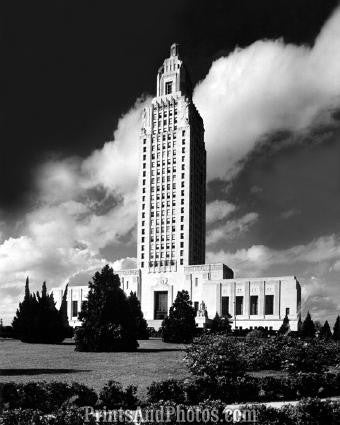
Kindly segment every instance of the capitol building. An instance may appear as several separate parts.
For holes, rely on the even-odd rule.
[[[173,44],[170,49],[170,57],[166,58],[157,75],[157,94],[143,112],[140,140],[135,140],[139,150],[138,226],[137,235],[137,268],[116,271],[120,278],[122,288],[128,295],[133,290],[141,301],[142,310],[149,326],[158,329],[166,316],[179,290],[187,290],[197,312],[197,325],[204,328],[215,315],[231,315],[232,327],[240,329],[262,327],[275,330],[279,329],[285,316],[288,316],[291,330],[297,330],[301,305],[301,287],[295,276],[235,278],[232,270],[222,263],[205,264],[206,224],[206,156],[203,121],[192,100],[192,85],[187,71],[179,55],[178,45]],[[87,298],[88,286],[70,286],[68,290],[68,315],[71,326],[79,326],[78,317],[82,303]],[[56,303],[60,305],[63,289],[54,287],[53,292]]]

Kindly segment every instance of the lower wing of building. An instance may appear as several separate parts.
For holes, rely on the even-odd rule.
[[[124,270],[115,272],[120,276],[122,288],[128,296],[131,291],[136,293],[141,301],[142,310],[149,326],[158,329],[163,319],[168,315],[169,309],[174,301],[178,291],[187,290],[197,313],[196,320],[199,326],[204,327],[217,313],[221,316],[230,315],[233,329],[251,329],[259,327],[263,327],[269,330],[279,330],[285,315],[289,318],[291,330],[297,330],[301,306],[301,287],[295,276],[247,278],[233,278],[233,271],[223,264],[216,264],[194,265],[185,267],[183,272],[148,273],[138,269]],[[75,327],[80,325],[78,315],[81,310],[82,302],[86,300],[88,292],[88,286],[70,286],[68,290],[68,317],[71,326]],[[53,292],[57,307],[60,305],[63,292],[61,288],[53,288]]]

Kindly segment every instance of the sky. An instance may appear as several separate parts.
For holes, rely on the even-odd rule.
[[[170,44],[176,41],[194,82],[193,99],[204,121],[207,156],[207,262],[224,262],[234,270],[236,277],[296,275],[302,285],[303,315],[310,309],[313,319],[334,321],[340,310],[340,167],[340,10],[334,0],[234,0],[227,1],[175,0],[168,2],[150,0],[146,2],[127,1],[75,2],[21,2],[2,5],[0,46],[3,72],[0,80],[2,105],[0,117],[0,317],[10,324],[23,293],[26,276],[30,276],[31,290],[37,290],[45,280],[49,288],[70,284],[86,284],[93,272],[109,262],[116,269],[136,266],[136,196],[138,161],[137,152],[142,109],[155,94],[157,69],[168,55]]]

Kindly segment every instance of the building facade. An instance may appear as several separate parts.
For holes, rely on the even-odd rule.
[[[197,312],[197,322],[199,326],[206,326],[216,313],[222,315],[231,314],[234,328],[255,328],[261,326],[270,329],[279,329],[285,316],[289,318],[292,331],[297,329],[301,303],[301,288],[296,278],[292,276],[268,278],[235,279],[232,269],[223,264],[205,264],[206,157],[203,121],[192,100],[192,85],[187,71],[179,55],[178,45],[173,44],[170,49],[170,55],[157,72],[157,95],[143,112],[141,133],[139,144],[140,168],[139,172],[137,250],[137,269],[116,271],[120,277],[122,289],[128,294],[132,291],[139,297],[144,315],[151,327],[159,328],[175,298],[178,291],[187,290]],[[68,298],[68,313],[71,326],[79,325],[78,316],[82,303],[86,298],[88,290],[87,286],[69,287]],[[58,305],[61,301],[62,289],[52,289]]]

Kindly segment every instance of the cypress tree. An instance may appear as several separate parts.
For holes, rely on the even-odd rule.
[[[327,319],[321,329],[320,334],[320,338],[325,339],[330,339],[332,337],[332,333],[328,322]]]
[[[340,341],[340,317],[338,314],[333,330],[333,339],[337,341]]]
[[[283,322],[278,332],[278,333],[282,335],[286,335],[288,334],[290,330],[289,319],[287,315],[286,315],[283,320]]]
[[[46,282],[43,283],[41,293],[31,294],[29,288],[29,280],[27,277],[25,287],[25,293],[24,300],[20,303],[12,323],[14,335],[22,341],[24,342],[39,343],[60,343],[64,339],[65,334],[60,316],[58,311],[55,307],[55,303],[53,298],[53,294],[49,295],[47,292]]]
[[[315,329],[314,323],[309,312],[308,312],[304,321],[302,325],[302,331],[301,329],[302,337],[305,338],[313,338],[315,335],[316,330]]]
[[[141,305],[136,293],[131,291],[131,292],[128,298],[128,301],[132,317],[134,317],[136,325],[137,333],[137,339],[145,340],[150,338],[149,337],[147,327],[147,323],[144,317],[143,313],[141,309]]]

